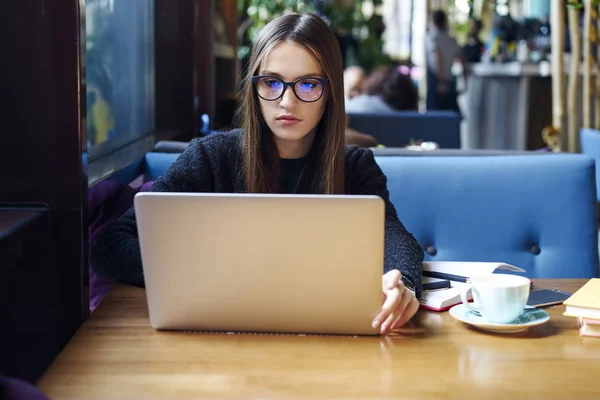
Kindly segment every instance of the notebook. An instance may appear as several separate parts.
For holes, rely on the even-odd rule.
[[[450,262],[444,261],[434,262],[430,261],[423,263],[423,274],[422,283],[427,283],[439,281],[445,279],[426,276],[429,272],[445,274],[454,275],[455,279],[465,278],[464,281],[469,277],[490,274],[499,271],[526,272],[525,270],[509,264],[497,262]],[[420,301],[420,308],[436,311],[444,311],[461,302],[461,294],[467,286],[466,282],[445,278],[450,280],[451,287],[447,289],[428,291],[423,291]],[[472,299],[470,292],[467,298]]]
[[[600,337],[600,320],[589,319],[583,318],[578,318],[580,337]]]
[[[596,319],[600,319],[600,278],[592,278],[585,285],[578,290],[568,299],[563,302],[566,307],[564,315],[569,316]]]

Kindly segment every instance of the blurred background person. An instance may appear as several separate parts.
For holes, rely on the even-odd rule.
[[[427,87],[427,110],[441,110],[454,111],[462,116],[457,99],[456,80],[452,72],[453,63],[458,60],[462,65],[463,74],[466,88],[467,76],[468,70],[462,50],[455,39],[447,32],[447,18],[445,12],[438,10],[433,12],[431,20],[431,26],[426,38]]]
[[[373,72],[367,79],[364,86],[364,94],[351,98],[346,101],[346,112],[351,113],[391,113],[399,111],[414,111],[418,109],[418,91],[410,75],[410,67],[403,66],[385,66],[377,68]]]
[[[463,49],[464,56],[467,63],[479,63],[485,47],[484,43],[480,39],[480,35],[482,27],[482,22],[478,19],[472,19],[470,22],[470,28],[466,43]]]

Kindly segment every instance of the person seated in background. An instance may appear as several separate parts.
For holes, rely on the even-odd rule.
[[[366,72],[361,66],[350,66],[344,70],[344,85],[345,103],[349,99],[354,98],[363,94],[364,84],[366,77]],[[361,147],[374,147],[378,145],[377,141],[373,136],[354,130],[349,127],[349,120],[346,115],[345,144],[348,145],[355,145]]]
[[[398,111],[413,111],[418,110],[418,91],[409,73],[404,72],[409,67],[403,66],[384,66],[376,69],[365,82],[364,94],[355,97],[346,101],[346,113],[392,113]]]
[[[389,198],[385,175],[376,162],[371,150],[351,146],[344,148],[345,119],[344,108],[343,66],[341,52],[335,35],[321,18],[313,14],[287,14],[272,21],[262,29],[254,46],[242,92],[241,113],[243,130],[217,133],[192,140],[187,148],[152,186],[151,191],[163,192],[275,193],[373,195],[381,196],[385,204],[385,242],[382,278],[383,305],[371,323],[383,334],[406,323],[418,310],[424,252],[414,236],[406,230]],[[134,207],[102,232],[91,248],[90,261],[93,271],[98,275],[120,282],[141,286],[145,283]],[[345,289],[331,287],[332,291]]]
[[[362,67],[358,66],[351,66],[346,68],[344,72],[344,94],[347,100],[360,95],[363,93],[363,88],[366,77],[366,72]]]

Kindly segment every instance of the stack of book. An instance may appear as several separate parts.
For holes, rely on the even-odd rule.
[[[564,315],[578,318],[580,336],[585,337],[600,337],[600,279],[593,278],[577,291],[568,299],[563,304],[567,307]]]

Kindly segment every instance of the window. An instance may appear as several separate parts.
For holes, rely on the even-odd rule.
[[[384,10],[383,14],[386,27],[385,34],[385,51],[393,57],[401,59],[410,59],[411,55],[411,39],[412,35],[411,30],[411,21],[413,17],[413,0],[384,0],[383,4]]]
[[[105,154],[130,143],[153,132],[155,128],[154,14],[154,0],[86,0],[86,62],[88,160],[91,162]]]

